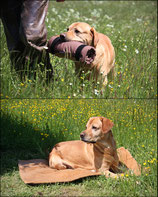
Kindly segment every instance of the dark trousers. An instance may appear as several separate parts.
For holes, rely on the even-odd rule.
[[[4,4],[2,5],[1,10],[0,16],[3,24],[7,42],[7,46],[10,54],[10,58],[12,63],[17,71],[23,70],[25,65],[29,63],[29,68],[33,68],[36,64],[40,64],[42,62],[48,71],[47,76],[50,79],[53,73],[52,67],[50,63],[49,55],[47,51],[44,47],[46,46],[47,38],[47,31],[45,25],[45,19],[48,7],[49,0],[5,0]]]

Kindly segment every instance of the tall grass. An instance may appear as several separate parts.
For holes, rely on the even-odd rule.
[[[29,78],[22,82],[20,81],[16,72],[11,71],[11,66],[2,27],[1,38],[1,47],[2,51],[1,66],[2,98],[8,96],[14,98],[64,98],[129,98],[157,98],[157,52],[156,48],[157,44],[157,30],[156,26],[157,22],[156,13],[156,2],[152,1],[143,2],[132,1],[128,2],[124,1],[120,2],[116,1],[91,1],[89,2],[69,1],[62,3],[57,3],[51,0],[46,20],[46,22],[48,33],[48,39],[52,36],[64,32],[71,23],[78,21],[86,22],[95,27],[97,31],[106,34],[111,40],[114,46],[116,54],[116,60],[115,69],[117,74],[114,80],[110,78],[103,94],[100,93],[101,84],[97,84],[93,87],[93,82],[85,80],[85,74],[83,74],[82,79],[78,78],[75,73],[75,65],[71,60],[61,59],[52,55],[51,55],[51,63],[54,70],[54,80],[48,84],[46,83],[45,72],[41,72],[39,65],[35,65],[35,71],[38,75],[37,79]]]

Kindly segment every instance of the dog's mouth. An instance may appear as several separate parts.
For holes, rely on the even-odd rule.
[[[83,44],[83,45],[87,45],[86,41],[82,40],[79,40],[75,39],[77,40],[74,39],[73,41],[79,42]],[[71,40],[70,39],[70,41],[71,41]]]
[[[80,138],[82,142],[83,141],[89,143],[96,143],[96,141],[85,140],[85,139]]]
[[[65,33],[61,33],[63,34],[60,34],[60,38],[62,42],[67,42],[74,41],[79,42],[86,45],[86,42],[82,40],[78,40],[76,39],[77,40],[73,39],[69,39],[67,38]]]

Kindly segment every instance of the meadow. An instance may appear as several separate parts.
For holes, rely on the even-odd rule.
[[[1,196],[157,196],[157,125],[156,100],[120,99],[122,100],[104,99],[19,99],[3,99],[1,102]],[[60,141],[76,140],[80,139],[79,135],[85,128],[87,120],[93,116],[103,116],[108,118],[114,122],[113,133],[115,139],[118,147],[123,146],[129,150],[133,156],[142,167],[142,175],[138,177],[132,176],[125,173],[124,179],[119,180],[107,179],[103,176],[91,177],[76,181],[72,183],[52,184],[33,186],[25,185],[20,178],[18,168],[18,160],[41,158],[46,159],[53,146]]]
[[[58,3],[54,1],[50,1],[46,22],[48,33],[48,41],[51,36],[59,34],[66,31],[67,27],[74,22],[80,21],[89,23],[92,26],[99,32],[105,34],[110,38],[115,49],[116,57],[115,70],[117,75],[114,80],[109,77],[109,82],[102,95],[100,91],[101,87],[100,83],[93,85],[93,81],[88,81],[85,79],[86,75],[84,72],[80,79],[75,74],[74,64],[71,60],[63,59],[50,55],[51,59],[51,63],[54,70],[54,77],[52,82],[48,84],[46,82],[46,70],[42,71],[40,65],[35,65],[35,69],[31,71],[32,75],[21,81],[18,76],[18,73],[13,70],[11,72],[11,66],[7,47],[2,25],[1,26],[1,96],[4,98],[8,97],[15,98],[157,98],[157,14],[157,1],[85,1],[84,3],[81,1],[66,1],[63,3]],[[36,79],[32,78],[34,72],[38,73]]]

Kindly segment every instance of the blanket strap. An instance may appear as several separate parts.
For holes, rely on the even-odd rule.
[[[78,62],[79,60],[82,56],[81,52],[84,47],[86,47],[86,45],[80,45],[77,49],[75,54],[75,58]]]

